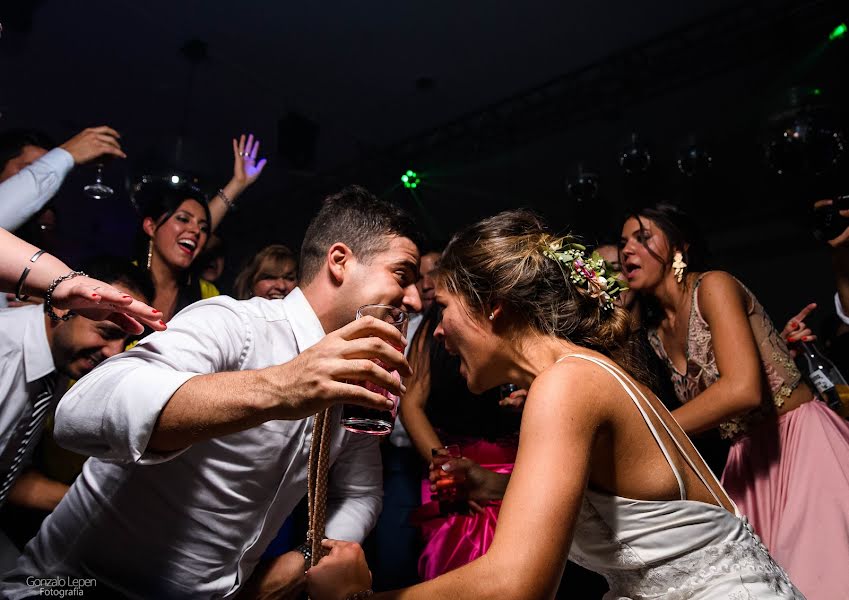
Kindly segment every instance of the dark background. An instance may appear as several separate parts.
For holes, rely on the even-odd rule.
[[[828,306],[832,287],[827,250],[812,238],[809,206],[813,199],[849,192],[845,159],[827,169],[799,158],[789,162],[791,172],[778,176],[765,159],[765,147],[784,129],[777,115],[790,107],[788,90],[795,85],[800,103],[822,128],[846,130],[849,38],[827,41],[830,30],[849,19],[847,2],[603,1],[592,2],[355,2],[94,1],[73,3],[44,0],[5,2],[0,9],[0,127],[40,127],[60,142],[87,126],[107,123],[120,131],[129,160],[106,165],[105,176],[120,192],[108,201],[90,201],[80,190],[95,174],[90,166],[71,173],[58,200],[66,258],[74,263],[95,252],[128,252],[138,228],[125,185],[141,174],[173,167],[198,174],[211,192],[227,182],[232,170],[231,137],[247,131],[258,135],[269,164],[259,182],[247,192],[221,228],[230,248],[225,282],[231,280],[241,261],[267,243],[280,242],[297,248],[306,225],[323,195],[355,181],[416,211],[432,238],[443,239],[459,226],[508,207],[531,206],[546,215],[555,228],[581,232],[591,239],[617,231],[628,208],[664,199],[683,203],[704,225],[718,266],[736,274],[756,292],[779,325],[811,299]],[[634,132],[652,160],[646,173],[625,175],[618,159]],[[566,192],[566,182],[581,165],[597,175],[598,197],[580,202]],[[712,156],[712,167],[688,178],[675,165],[680,151],[692,143]],[[423,178],[414,194],[402,187],[398,177],[410,167]]]

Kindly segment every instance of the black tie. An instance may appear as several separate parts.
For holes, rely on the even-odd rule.
[[[55,384],[55,373],[41,379],[42,389],[31,406],[29,414],[23,414],[8,444],[0,456],[0,477],[3,481],[0,485],[0,508],[4,505],[6,498],[27,458],[32,454],[35,445],[33,441],[38,439],[54,394]]]

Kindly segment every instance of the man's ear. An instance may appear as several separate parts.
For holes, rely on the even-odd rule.
[[[156,224],[152,217],[144,217],[142,224],[142,229],[149,237],[153,238],[156,228]]]
[[[328,250],[326,257],[326,266],[331,277],[336,284],[340,285],[344,282],[345,276],[352,266],[355,259],[352,251],[346,244],[339,242],[335,242]]]

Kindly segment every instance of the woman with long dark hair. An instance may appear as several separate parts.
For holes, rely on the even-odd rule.
[[[622,229],[621,262],[630,287],[639,296],[651,346],[665,364],[681,406],[671,413],[689,435],[718,427],[722,436],[732,442],[722,478],[723,486],[808,599],[830,599],[845,596],[849,582],[849,425],[816,399],[793,362],[786,345],[756,297],[730,273],[706,270],[705,246],[693,222],[676,207],[661,205],[645,209],[627,219]]]

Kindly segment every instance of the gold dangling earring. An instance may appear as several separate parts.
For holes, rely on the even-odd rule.
[[[153,243],[152,238],[149,243],[148,251],[147,256],[147,270],[150,271],[152,258]]]
[[[683,260],[683,253],[677,250],[674,254],[672,266],[674,275],[678,283],[682,283],[682,281],[687,264]]]

